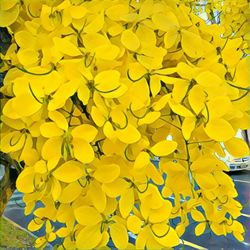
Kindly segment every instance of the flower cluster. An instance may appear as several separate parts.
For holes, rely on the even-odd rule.
[[[7,27],[13,39],[7,53],[0,56],[7,71],[2,89],[1,149],[24,167],[16,183],[18,190],[24,193],[25,213],[35,215],[27,228],[32,232],[45,226],[46,234],[36,240],[35,247],[44,247],[47,242],[53,242],[57,237],[62,238],[62,249],[100,249],[108,244],[110,238],[118,249],[165,249],[180,245],[181,237],[193,219],[197,224],[195,228],[196,236],[209,229],[217,235],[233,234],[238,240],[243,240],[244,228],[237,219],[243,206],[236,200],[237,194],[232,180],[224,172],[229,168],[215,156],[224,156],[223,146],[236,158],[250,153],[245,141],[235,138],[236,130],[249,128],[249,58],[246,54],[248,47],[246,28],[233,31],[227,35],[230,20],[224,19],[226,25],[213,23],[209,25],[192,11],[189,1],[165,0],[63,0],[0,0],[0,26]],[[225,1],[225,8],[231,4],[231,8],[244,8],[248,1],[241,0],[238,7],[236,1]],[[135,246],[128,242],[130,232],[136,236]],[[247,16],[237,12],[231,18],[239,19]],[[54,222],[60,222],[61,228],[54,228]],[[159,165],[153,164],[154,160],[159,160]],[[43,207],[36,207],[38,200]]]

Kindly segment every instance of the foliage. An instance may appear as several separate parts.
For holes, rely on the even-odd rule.
[[[249,149],[245,142],[234,137],[238,129],[247,129],[249,125],[249,67],[248,46],[249,36],[245,19],[249,21],[248,0],[225,1],[223,7],[213,1],[205,7],[212,21],[215,8],[221,11],[221,24],[208,24],[195,14],[198,10],[195,1],[159,0],[131,1],[111,0],[56,0],[1,0],[0,5],[0,26],[7,27],[12,37],[12,43],[6,53],[1,55],[4,65],[3,70],[8,70],[2,87],[1,150],[25,166],[17,180],[17,188],[24,193],[25,213],[35,215],[28,228],[32,232],[46,225],[46,235],[36,240],[35,247],[43,247],[48,242],[53,242],[57,236],[63,240],[61,248],[100,249],[111,239],[118,249],[165,249],[180,245],[181,237],[191,222],[190,214],[196,224],[195,235],[202,235],[206,229],[218,235],[232,234],[239,240],[243,240],[244,228],[237,219],[243,206],[236,200],[237,194],[232,180],[224,172],[229,168],[214,155],[224,156],[222,143],[233,156],[240,157],[249,153]],[[136,235],[135,246],[128,242],[128,231]],[[65,225],[56,230],[52,225],[55,220]],[[45,207],[35,208],[37,201],[41,201]],[[160,163],[158,167],[151,162],[158,158]]]
[[[0,218],[0,249],[29,249],[33,246],[35,239],[27,233],[13,225],[5,219],[4,218]]]

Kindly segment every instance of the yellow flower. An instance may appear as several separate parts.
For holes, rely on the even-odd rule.
[[[45,226],[45,234],[36,240],[35,246],[43,248],[57,237],[62,238],[63,244],[58,249],[106,249],[110,238],[117,249],[155,249],[172,248],[181,243],[180,238],[190,223],[190,215],[196,223],[194,230],[195,235],[202,235],[208,226],[216,235],[232,234],[239,240],[243,240],[244,230],[238,220],[242,206],[236,201],[237,192],[230,177],[224,173],[229,168],[215,156],[225,157],[224,147],[233,157],[241,157],[249,154],[249,147],[241,140],[234,137],[237,129],[249,129],[249,57],[245,56],[249,51],[249,15],[247,0],[226,0],[222,3],[212,0],[202,8],[197,5],[197,1],[160,1],[150,0],[132,1],[94,0],[90,1],[78,0],[0,0],[0,26],[6,28],[12,38],[10,46],[5,54],[0,53],[2,71],[7,70],[1,89],[1,150],[15,160],[22,169],[16,183],[18,190],[24,193],[25,214],[34,213],[34,218],[27,227],[31,232]],[[135,244],[128,243],[129,232],[137,235]],[[55,221],[62,223],[62,227],[56,231],[51,224]],[[169,220],[177,218],[181,221],[175,226],[171,226]],[[216,23],[215,11],[219,13],[220,24]],[[207,22],[200,17],[201,12],[207,15]],[[37,200],[44,205],[36,209]],[[174,196],[174,203],[169,202]]]

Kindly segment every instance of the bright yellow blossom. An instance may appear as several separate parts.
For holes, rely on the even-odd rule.
[[[122,1],[80,0],[0,0],[0,27],[6,27],[12,38],[10,46],[5,53],[0,54],[2,69],[7,71],[1,89],[1,151],[10,155],[23,169],[16,182],[17,189],[24,193],[25,215],[33,213],[34,217],[27,227],[32,232],[45,226],[45,234],[36,240],[35,247],[43,248],[58,237],[64,242],[58,249],[105,249],[110,239],[117,249],[170,249],[180,244],[182,236],[192,220],[196,223],[194,231],[197,236],[202,235],[207,228],[219,235],[231,234],[239,240],[243,241],[244,229],[238,219],[242,207],[236,199],[237,192],[230,177],[224,173],[228,167],[215,156],[224,156],[224,147],[233,157],[242,157],[250,153],[245,142],[235,137],[237,130],[249,128],[249,44],[249,9],[247,0],[206,1],[205,11],[208,18],[207,23],[196,14],[203,10],[199,6],[200,1],[186,0],[163,1],[159,0]],[[128,242],[131,233],[136,236],[134,245]],[[61,228],[54,228],[53,222],[62,222]],[[215,15],[216,11],[220,11],[220,25]],[[176,226],[170,222],[175,218],[180,219]],[[36,208],[37,201],[43,203],[42,207]],[[158,165],[152,161],[159,161]]]

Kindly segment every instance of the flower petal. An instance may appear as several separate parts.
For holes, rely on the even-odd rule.
[[[164,140],[159,142],[152,147],[151,146],[150,151],[156,156],[164,156],[168,155],[172,153],[176,150],[177,146],[177,142],[173,141]]]
[[[116,131],[116,134],[119,140],[125,143],[130,144],[134,143],[140,140],[141,136],[140,132],[133,126],[131,124],[127,124],[129,125],[124,129],[120,129]]]
[[[96,225],[89,225],[85,227],[77,234],[76,239],[76,245],[78,249],[95,249],[102,239],[102,235],[100,231],[100,224],[99,227]],[[91,217],[92,219],[92,216]]]
[[[118,223],[111,224],[110,227],[110,233],[112,240],[113,241],[115,246],[119,249],[127,249],[128,241],[128,234],[125,225],[121,224],[123,223]]]
[[[79,138],[74,138],[72,141],[73,149],[75,158],[83,163],[89,163],[93,161],[94,159],[94,151],[90,144],[83,139]]]
[[[209,121],[204,129],[206,133],[210,138],[215,140],[218,141],[226,141],[232,138],[235,134],[235,132],[232,126],[229,122],[224,119],[220,118],[216,119],[212,119]]]
[[[96,128],[94,126],[87,124],[83,124],[76,127],[72,130],[71,135],[75,138],[79,138],[83,139],[87,142],[89,143],[93,141],[95,138],[98,132]]]
[[[121,42],[128,50],[135,51],[140,47],[140,41],[136,34],[130,29],[126,29],[128,30],[123,31],[121,37]]]
[[[15,22],[18,17],[19,13],[19,4],[14,5],[12,8],[11,8],[7,10],[2,10],[4,9],[0,8],[0,27],[5,27],[9,26],[13,23]]]
[[[102,219],[102,217],[100,213],[93,207],[87,206],[80,206],[74,210],[74,214],[76,219],[79,224],[84,225],[95,225],[99,223]]]
[[[120,173],[120,169],[119,165],[115,164],[106,164],[108,165],[101,164],[103,165],[99,165],[93,176],[96,179],[102,183],[108,183],[112,182],[119,177]]]
[[[225,146],[227,151],[233,156],[238,158],[248,156],[249,154],[249,148],[246,142],[243,140],[239,138],[233,138],[225,142],[224,143]]]
[[[84,172],[83,173],[83,168],[81,163],[72,160],[64,163],[55,170],[52,173],[55,178],[61,181],[68,183],[74,182],[75,181],[82,177]]]

